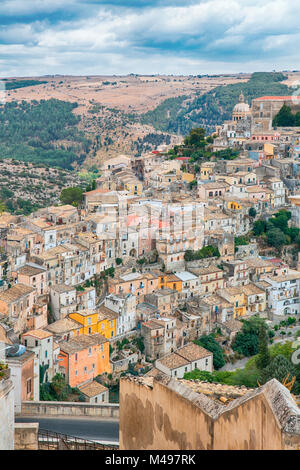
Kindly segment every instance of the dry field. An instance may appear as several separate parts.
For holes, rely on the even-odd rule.
[[[77,102],[80,106],[78,112],[85,113],[92,104],[98,104],[110,108],[115,108],[127,113],[143,113],[154,108],[167,98],[185,95],[191,96],[196,92],[204,93],[219,85],[224,85],[248,80],[249,75],[234,75],[198,78],[190,76],[131,76],[107,76],[73,77],[69,76],[41,77],[29,77],[27,78],[46,80],[47,84],[7,91],[7,101],[16,100],[37,100],[54,98],[66,101]]]

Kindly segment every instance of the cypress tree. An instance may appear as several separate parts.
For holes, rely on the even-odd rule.
[[[266,328],[264,324],[263,323],[260,327],[258,341],[259,339],[258,352],[258,356],[256,362],[256,364],[259,369],[263,369],[269,365],[270,361],[270,356],[268,346],[268,338]]]

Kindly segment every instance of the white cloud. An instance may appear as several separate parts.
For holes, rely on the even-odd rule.
[[[76,0],[6,0],[0,4],[0,15],[29,15],[28,21],[15,24],[4,24],[0,29],[0,42],[7,44],[4,49],[0,46],[0,59],[5,65],[1,67],[3,75],[13,70],[22,75],[22,71],[30,69],[30,74],[63,73],[77,73],[78,65],[82,61],[81,73],[96,73],[97,64],[101,64],[101,68],[106,67],[107,71],[101,70],[101,73],[209,73],[240,71],[253,71],[249,68],[257,66],[260,70],[287,67],[297,68],[297,53],[295,46],[298,42],[300,31],[298,20],[300,13],[300,0],[245,0],[241,3],[237,0],[208,0],[188,3],[184,7],[175,0],[174,5],[158,6],[143,8],[118,9],[107,4]],[[55,21],[48,21],[47,13],[59,11],[63,14]],[[69,11],[78,11],[78,15],[71,19],[63,13],[64,8]],[[39,64],[34,58],[45,56],[45,61]],[[45,13],[45,17],[37,19],[36,15],[41,12]],[[79,13],[86,6],[84,16]],[[17,65],[17,57],[23,58]]]

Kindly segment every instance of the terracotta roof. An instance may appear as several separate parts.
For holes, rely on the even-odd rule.
[[[233,332],[238,331],[240,331],[242,329],[243,323],[240,321],[235,319],[231,319],[227,321],[222,324],[227,328]]]
[[[208,357],[213,355],[212,352],[211,352],[200,346],[196,344],[192,343],[188,343],[188,344],[178,349],[175,353],[179,355],[190,362],[200,359]]]
[[[47,325],[46,329],[52,333],[55,334],[59,334],[71,331],[82,327],[82,325],[78,322],[68,317],[65,317],[65,318],[58,320],[51,324]]]
[[[108,388],[104,386],[96,381],[93,381],[89,383],[84,385],[78,386],[79,390],[84,394],[89,397],[94,397],[104,392],[108,391]]]
[[[35,266],[27,265],[25,265],[18,270],[18,274],[20,274],[28,276],[33,276],[38,274],[45,273],[46,269],[41,267],[40,268]]]
[[[0,300],[8,303],[13,302],[35,291],[34,290],[34,289],[24,284],[20,283],[0,293]]]
[[[108,340],[102,335],[97,333],[90,336],[86,335],[82,335],[72,338],[67,341],[61,341],[59,344],[61,350],[69,354],[73,354],[79,351],[84,350],[90,347],[97,345],[106,343]]]
[[[185,359],[181,356],[177,354],[174,352],[162,358],[157,361],[169,369],[175,369],[189,364],[189,361]]]
[[[23,336],[31,336],[35,337],[39,339],[43,339],[48,338],[53,336],[52,333],[46,331],[41,329],[36,329],[38,330],[31,330],[23,334]]]
[[[141,326],[144,326],[151,329],[152,330],[154,330],[164,328],[164,326],[163,325],[159,323],[154,320],[150,320],[141,324],[143,325]]]
[[[118,313],[117,313],[112,310],[108,308],[103,305],[102,304],[98,310],[98,319],[99,321],[105,319],[114,320],[112,319],[118,318]]]
[[[292,96],[264,96],[255,99],[252,101],[275,101],[273,100],[282,101],[291,101],[295,99],[295,98],[298,99],[298,97]]]
[[[253,295],[258,294],[262,294],[266,291],[264,291],[255,285],[255,284],[250,283],[243,286],[243,291],[245,295]]]
[[[219,404],[227,405],[229,403],[234,399],[242,397],[253,389],[246,388],[245,386],[233,386],[222,384],[203,382],[205,381],[179,379],[179,381],[196,392],[203,394],[207,396]]]

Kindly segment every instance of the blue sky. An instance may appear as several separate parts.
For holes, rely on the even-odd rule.
[[[129,73],[152,74],[192,74],[246,72],[265,70],[300,69],[298,46],[300,38],[300,0],[107,0],[0,0],[0,73],[1,77],[18,76],[30,76],[52,74],[125,74]]]

